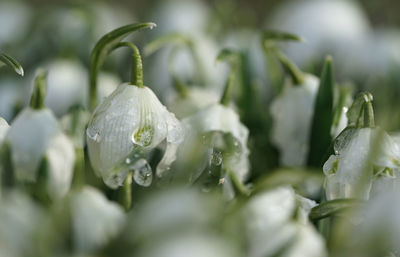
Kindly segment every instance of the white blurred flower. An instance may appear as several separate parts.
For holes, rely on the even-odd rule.
[[[162,49],[154,55],[148,77],[151,81],[152,85],[158,85],[158,87],[153,90],[161,95],[166,98],[173,87],[170,73],[171,69],[176,73],[175,75],[180,79],[185,82],[203,83],[204,88],[216,91],[217,92],[222,91],[228,70],[226,64],[217,64],[215,60],[219,52],[220,48],[215,40],[202,33],[194,35],[183,31],[175,31],[189,38],[192,43],[193,49],[192,53],[188,47],[180,46],[182,49],[174,52],[173,46]]]
[[[73,146],[69,139],[64,135],[59,127],[56,119],[50,110],[46,109],[34,110],[30,108],[26,108],[16,117],[6,135],[4,142],[9,144],[11,151],[11,158],[17,179],[21,181],[35,182],[37,179],[39,166],[44,157],[49,164],[48,171],[48,184],[49,196],[56,198],[62,197],[68,192],[72,178],[75,159],[75,154]]]
[[[151,20],[158,24],[158,29],[154,32],[160,35],[172,32],[181,32],[190,33],[205,32],[210,17],[209,16],[210,11],[206,4],[202,1],[196,0],[169,0],[161,2],[154,11]]]
[[[0,117],[0,146],[10,126],[8,125],[7,121]]]
[[[311,75],[305,74],[305,76],[303,84],[294,86],[289,84],[284,87],[283,92],[275,98],[271,105],[270,109],[273,121],[271,140],[277,146],[280,151],[280,161],[282,165],[289,166],[301,166],[305,164],[307,156],[311,125],[314,109],[314,104],[318,89],[319,83],[319,79]]]
[[[96,108],[89,123],[87,131],[87,138],[89,154],[91,163],[97,175],[102,177],[105,183],[110,187],[115,188],[121,185],[126,175],[129,170],[120,171],[122,170],[113,171],[117,164],[124,162],[130,153],[135,149],[141,149],[148,151],[155,148],[166,139],[167,144],[164,156],[157,167],[157,175],[161,176],[162,172],[175,160],[175,153],[180,142],[182,141],[183,133],[180,123],[160,102],[154,93],[147,87],[142,88],[125,83],[121,85]],[[141,159],[143,164],[140,168],[149,164],[143,159]],[[136,168],[128,166],[129,169]],[[126,163],[130,164],[131,160]]]
[[[26,195],[18,191],[9,191],[0,198],[0,255],[5,252],[7,254],[3,256],[35,256],[38,252],[38,247],[39,238],[38,238],[41,228],[42,230],[46,219],[45,212]]]
[[[338,0],[333,1],[327,0],[304,0],[302,1],[288,1],[277,9],[267,23],[269,28],[276,29],[293,33],[305,38],[306,42],[302,44],[290,44],[285,50],[290,58],[303,67],[319,59],[328,53],[332,55],[334,59],[348,68],[355,68],[345,64],[350,63],[354,64],[361,56],[355,55],[360,44],[368,38],[370,31],[370,27],[368,19],[360,6],[356,1]],[[338,66],[338,70],[345,72],[347,71]]]
[[[73,238],[74,248],[79,252],[91,252],[105,246],[111,239],[115,238],[122,229],[125,222],[125,214],[123,210],[119,205],[108,200],[101,192],[94,188],[87,186],[74,192],[70,195],[71,205],[71,213],[73,233]]]
[[[157,245],[152,244],[146,245],[145,249],[140,252],[139,256],[146,257],[157,257],[161,256],[166,257],[184,257],[188,256],[195,257],[235,257],[240,255],[234,249],[233,245],[229,245],[228,241],[221,237],[216,236],[211,233],[183,233],[179,235],[174,235],[164,239],[163,241],[157,243]]]
[[[187,95],[183,96],[178,95],[174,97],[169,100],[167,105],[170,110],[179,118],[184,118],[194,114],[201,109],[218,102],[220,98],[220,94],[212,90],[199,87],[192,87],[187,89]]]
[[[325,184],[326,196],[328,200],[343,198],[358,198],[367,199],[384,191],[393,189],[398,187],[400,172],[400,148],[395,142],[386,132],[379,128],[365,128],[357,129],[348,129],[339,136],[335,144],[335,155],[331,155],[324,165],[323,170],[326,176]]]
[[[218,165],[224,164],[235,173],[239,180],[243,182],[247,178],[249,171],[249,163],[248,159],[249,151],[247,146],[247,142],[249,131],[240,121],[238,114],[230,108],[220,104],[213,104],[182,120],[187,134],[188,143],[184,143],[181,151],[183,155],[179,157],[185,159],[184,155],[189,152],[186,147],[190,147],[190,138],[205,137],[207,133],[217,132],[230,134],[233,138],[233,149],[223,149],[223,153],[221,153],[212,148],[212,159]],[[209,147],[215,147],[210,145]],[[225,150],[227,154],[224,153]]]
[[[278,252],[284,249],[284,256],[327,256],[323,239],[315,230],[305,217],[307,216],[311,208],[316,203],[296,195],[291,187],[280,187],[275,189],[260,193],[249,200],[248,204],[244,207],[243,216],[245,220],[246,236],[248,241],[249,247],[247,256],[256,257],[274,256]],[[293,218],[297,216],[297,221]]]
[[[48,67],[47,92],[45,103],[48,107],[53,110],[56,115],[59,116],[66,114],[71,107],[79,105],[80,106],[87,106],[88,84],[88,77],[86,68],[83,65],[76,61],[66,60],[56,60],[46,65]],[[120,83],[119,79],[112,75],[107,73],[100,73],[97,94],[98,101],[101,101],[113,91],[115,90]]]
[[[28,32],[33,15],[32,16],[31,8],[22,1],[0,1],[0,24],[2,24],[0,32],[0,45],[14,43],[18,42],[18,40],[22,40],[24,36],[28,34]]]

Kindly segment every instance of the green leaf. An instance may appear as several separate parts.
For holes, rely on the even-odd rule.
[[[148,28],[152,29],[157,25],[154,23],[149,22],[147,23],[138,23],[126,25],[116,29],[104,35],[96,44],[91,53],[90,60],[89,74],[90,86],[89,98],[90,108],[94,109],[97,104],[96,90],[97,80],[97,74],[101,66],[103,65],[105,58],[108,54],[120,41],[131,33],[138,30]]]
[[[363,201],[358,200],[354,199],[336,199],[331,201],[325,202],[311,209],[311,211],[309,215],[309,218],[314,221],[322,219],[336,214],[349,209],[350,208],[358,207],[362,205]]]
[[[294,34],[286,32],[274,30],[267,30],[262,33],[262,38],[263,46],[266,47],[274,46],[277,42],[284,41],[302,42],[306,41],[302,38]]]
[[[24,76],[24,71],[22,67],[17,60],[16,60],[10,56],[6,54],[5,53],[0,51],[0,64],[4,64],[12,68],[15,72],[21,76]]]
[[[172,33],[159,37],[146,45],[144,49],[145,55],[149,55],[162,48],[169,44],[187,46],[192,47],[193,43],[191,38],[180,33]]]
[[[308,161],[308,165],[312,167],[321,167],[322,165],[323,159],[330,146],[332,141],[331,134],[330,134],[334,116],[333,105],[333,89],[334,85],[332,61],[331,57],[327,57],[321,74],[319,87],[314,106],[314,114],[312,122],[309,146]]]
[[[11,148],[9,144],[4,142],[1,146],[0,151],[0,177],[1,187],[13,187],[16,183],[15,177],[14,170],[11,157]]]

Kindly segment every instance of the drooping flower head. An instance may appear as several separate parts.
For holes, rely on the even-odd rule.
[[[400,165],[400,148],[390,136],[382,129],[374,125],[372,105],[372,96],[368,93],[362,93],[354,102],[348,113],[349,119],[349,126],[336,138],[334,146],[335,155],[331,155],[324,165],[323,170],[326,176],[325,183],[326,196],[328,200],[340,198],[356,198],[367,199],[384,191],[399,187]]]
[[[4,139],[3,147],[8,147],[10,151],[13,171],[17,181],[37,183],[40,175],[46,177],[45,185],[47,193],[51,198],[59,198],[63,196],[68,192],[72,179],[75,156],[73,145],[67,137],[63,134],[53,113],[44,106],[45,88],[45,73],[40,71],[35,80],[35,86],[30,105],[19,114],[12,123]],[[9,169],[2,172],[11,172]]]
[[[105,183],[112,188],[116,188],[122,185],[127,175],[134,173],[133,177],[138,184],[149,187],[152,179],[152,171],[146,159],[146,153],[159,146],[161,142],[166,141],[165,155],[157,166],[157,175],[161,176],[162,172],[174,161],[177,147],[182,140],[182,131],[179,121],[160,102],[151,89],[143,85],[142,63],[139,51],[133,43],[123,42],[113,46],[115,48],[122,46],[130,47],[134,51],[132,81],[121,85],[94,110],[87,129],[87,138],[90,161],[97,175],[102,177]],[[96,46],[92,54],[93,60],[100,56],[103,50],[114,43],[115,38],[119,38],[128,32],[142,28],[154,27],[154,23],[143,23],[124,26],[111,32],[101,39]],[[98,67],[98,63],[93,63],[94,67]],[[92,90],[92,95],[96,92]]]

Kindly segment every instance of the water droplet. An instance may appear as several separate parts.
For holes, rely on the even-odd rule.
[[[144,159],[139,159],[134,165],[133,167],[134,171],[134,179],[137,184],[142,186],[147,187],[151,185],[153,176],[152,174],[152,170],[150,166],[146,160]]]
[[[222,152],[218,150],[213,149],[212,151],[211,160],[210,160],[213,165],[218,166],[222,164],[222,158],[223,160],[222,153]]]
[[[131,139],[133,143],[140,146],[144,146],[144,147],[148,146],[152,143],[154,134],[154,130],[152,126],[143,126],[145,127],[138,128],[132,135],[132,139]]]
[[[88,127],[86,131],[87,136],[92,140],[96,142],[100,142],[101,138],[100,133],[96,130],[94,128]]]

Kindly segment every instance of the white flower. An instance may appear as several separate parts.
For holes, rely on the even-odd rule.
[[[289,84],[284,88],[282,93],[272,102],[270,108],[273,119],[273,123],[271,139],[273,143],[277,146],[280,151],[280,161],[282,165],[289,166],[301,166],[305,164],[307,156],[311,125],[314,109],[314,104],[319,84],[319,79],[311,75],[305,75],[304,84],[293,86]]]
[[[4,142],[8,143],[11,149],[11,158],[17,179],[21,181],[35,182],[37,179],[39,166],[44,157],[47,159],[49,165],[48,174],[48,180],[49,196],[56,198],[62,197],[68,192],[72,178],[75,159],[75,154],[73,146],[69,139],[64,135],[59,127],[56,119],[49,109],[34,110],[28,107],[16,117],[6,135]]]
[[[10,126],[8,125],[7,121],[0,117],[0,146]]]
[[[335,146],[335,155],[331,155],[324,165],[323,170],[326,176],[325,184],[326,196],[328,200],[340,198],[357,198],[368,199],[369,197],[377,194],[381,191],[385,191],[398,186],[400,173],[400,148],[395,142],[386,132],[379,128],[364,128],[358,129],[352,128],[344,131],[337,139]]]
[[[70,108],[77,105],[83,106],[87,106],[88,84],[88,77],[86,68],[83,65],[76,61],[62,60],[56,60],[47,65],[48,67],[47,92],[45,102],[48,107],[53,110],[56,115],[59,116],[66,114],[69,109]],[[101,101],[113,91],[120,83],[120,81],[112,75],[105,73],[101,73],[99,77],[97,96],[98,100]]]
[[[306,0],[302,1],[292,1],[279,7],[267,23],[267,27],[283,31],[288,31],[304,37],[306,41],[304,44],[290,44],[285,50],[290,58],[303,67],[320,58],[327,53],[332,54],[335,60],[346,65],[347,62],[354,64],[358,59],[353,50],[357,50],[358,44],[367,38],[370,32],[370,27],[368,19],[358,3],[354,1],[340,0],[331,1],[327,0]],[[345,70],[338,65],[338,69],[345,72]],[[319,23],[319,27],[314,25]]]
[[[142,88],[125,83],[121,85],[96,108],[89,123],[87,131],[87,138],[89,154],[91,163],[97,175],[101,176],[106,184],[111,187],[115,188],[121,185],[128,170],[113,172],[113,168],[118,164],[125,161],[129,154],[135,149],[139,148],[148,151],[155,148],[166,139],[167,145],[164,156],[158,165],[157,170],[157,175],[160,175],[175,159],[175,154],[177,147],[182,140],[183,135],[180,123],[160,102],[154,93],[147,87]]]
[[[90,252],[104,246],[113,238],[115,238],[122,229],[125,222],[125,215],[123,210],[119,205],[108,200],[101,192],[94,188],[87,186],[77,191],[73,191],[70,197],[71,201],[71,211],[74,246],[78,252]]]
[[[32,201],[30,197],[18,191],[7,191],[0,199],[0,256],[32,256],[38,254],[38,248],[36,243],[40,241],[38,237],[41,229],[44,229],[44,224],[47,218],[43,209]],[[6,255],[2,255],[2,253],[8,254]]]
[[[209,89],[208,90],[203,88],[197,87],[192,87],[188,90],[187,95],[183,96],[176,96],[169,101],[168,108],[179,118],[184,118],[195,113],[201,109],[218,102],[220,98],[220,94],[216,92]]]
[[[243,211],[243,217],[245,221],[246,234],[249,246],[249,251],[247,256],[256,257],[274,256],[278,252],[284,249],[284,256],[326,256],[326,252],[323,240],[306,218],[312,206],[315,206],[315,202],[296,195],[291,187],[280,187],[275,189],[260,193],[251,198]],[[297,216],[297,221],[293,218]]]
[[[229,168],[233,170],[238,178],[243,181],[247,178],[249,171],[249,163],[248,159],[249,151],[247,147],[247,142],[249,131],[240,121],[238,114],[230,108],[219,104],[215,104],[205,108],[194,114],[182,120],[183,123],[187,132],[188,143],[182,146],[182,152],[183,156],[179,157],[185,159],[184,154],[189,152],[185,146],[190,147],[190,138],[194,138],[199,136],[204,137],[208,133],[213,132],[226,133],[231,135],[234,140],[233,145],[234,149],[226,149],[224,150],[234,152],[230,155],[226,154],[212,151],[214,161],[219,165],[223,163],[230,166]],[[209,147],[214,147],[210,145]]]

